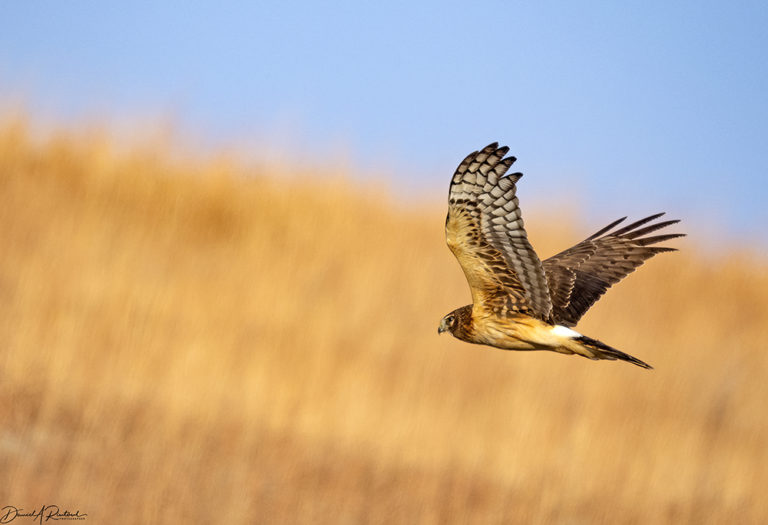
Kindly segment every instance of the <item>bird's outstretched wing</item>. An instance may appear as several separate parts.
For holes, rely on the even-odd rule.
[[[516,182],[523,174],[515,173],[504,176],[516,157],[504,157],[509,149],[494,143],[481,150],[472,153],[461,162],[452,178],[449,194],[449,207],[446,223],[447,244],[458,260],[470,285],[474,305],[503,316],[510,312],[521,312],[543,319],[550,318],[552,306],[543,267],[527,238],[516,196]]]
[[[646,235],[680,221],[676,220],[652,222],[664,214],[660,213],[645,218],[616,230],[612,230],[627,217],[615,221],[576,245],[544,261],[543,266],[548,280],[553,307],[552,316],[555,323],[567,326],[574,326],[589,308],[605,293],[608,288],[622,279],[651,257],[662,252],[675,251],[674,248],[654,246],[663,241],[683,236],[683,234]]]

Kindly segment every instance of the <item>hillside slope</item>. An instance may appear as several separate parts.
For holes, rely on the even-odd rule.
[[[0,504],[29,509],[52,504],[87,513],[91,523],[252,522],[376,523],[417,522],[722,523],[767,520],[768,450],[768,263],[733,254],[715,260],[697,258],[695,237],[676,243],[683,251],[657,257],[610,292],[588,315],[578,329],[651,363],[656,370],[545,353],[510,353],[464,344],[435,332],[441,316],[470,300],[465,281],[443,241],[443,208],[395,210],[386,197],[342,181],[330,166],[310,177],[287,168],[247,168],[231,160],[177,159],[161,147],[129,150],[102,137],[63,131],[47,141],[32,141],[22,121],[0,124],[0,391]],[[546,256],[593,232],[544,222],[523,203],[535,243]]]

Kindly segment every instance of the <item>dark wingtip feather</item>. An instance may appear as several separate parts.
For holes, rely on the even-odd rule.
[[[597,232],[593,234],[585,240],[592,240],[602,235],[610,230],[614,227],[622,222],[628,218],[626,216],[621,218],[614,221],[608,225],[604,227]]]
[[[618,236],[626,233],[634,229],[660,217],[666,213],[662,212],[644,218],[639,220],[624,227],[612,233],[612,235]]]
[[[666,234],[664,235],[660,235],[638,239],[633,242],[642,246],[646,246],[652,244],[663,242],[668,240],[685,236],[687,234]]]
[[[475,150],[467,155],[460,163],[456,170],[456,172],[458,172],[470,164],[474,158],[481,152],[477,150]]]
[[[627,233],[624,237],[631,239],[635,239],[663,228],[680,222],[680,220],[668,220],[652,224],[639,229]]]

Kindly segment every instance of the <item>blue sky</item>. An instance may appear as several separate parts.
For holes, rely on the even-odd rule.
[[[522,204],[576,196],[593,225],[626,214],[636,215],[663,210],[688,221],[699,234],[710,229],[768,243],[768,4],[757,2],[620,2],[380,3],[226,2],[100,3],[75,1],[52,3],[17,2],[4,7],[0,25],[0,99],[23,100],[32,113],[66,122],[93,115],[117,121],[136,115],[171,116],[180,128],[215,145],[253,142],[284,151],[300,149],[303,165],[343,150],[362,174],[390,174],[408,183],[405,191],[444,193],[450,173],[465,154],[495,140],[509,145],[519,160],[515,167],[526,174],[520,184]]]

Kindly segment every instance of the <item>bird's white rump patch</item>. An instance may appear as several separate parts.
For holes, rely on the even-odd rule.
[[[564,326],[560,325],[555,325],[552,329],[553,333],[559,336],[565,337],[574,338],[582,337],[582,334],[579,333]]]

